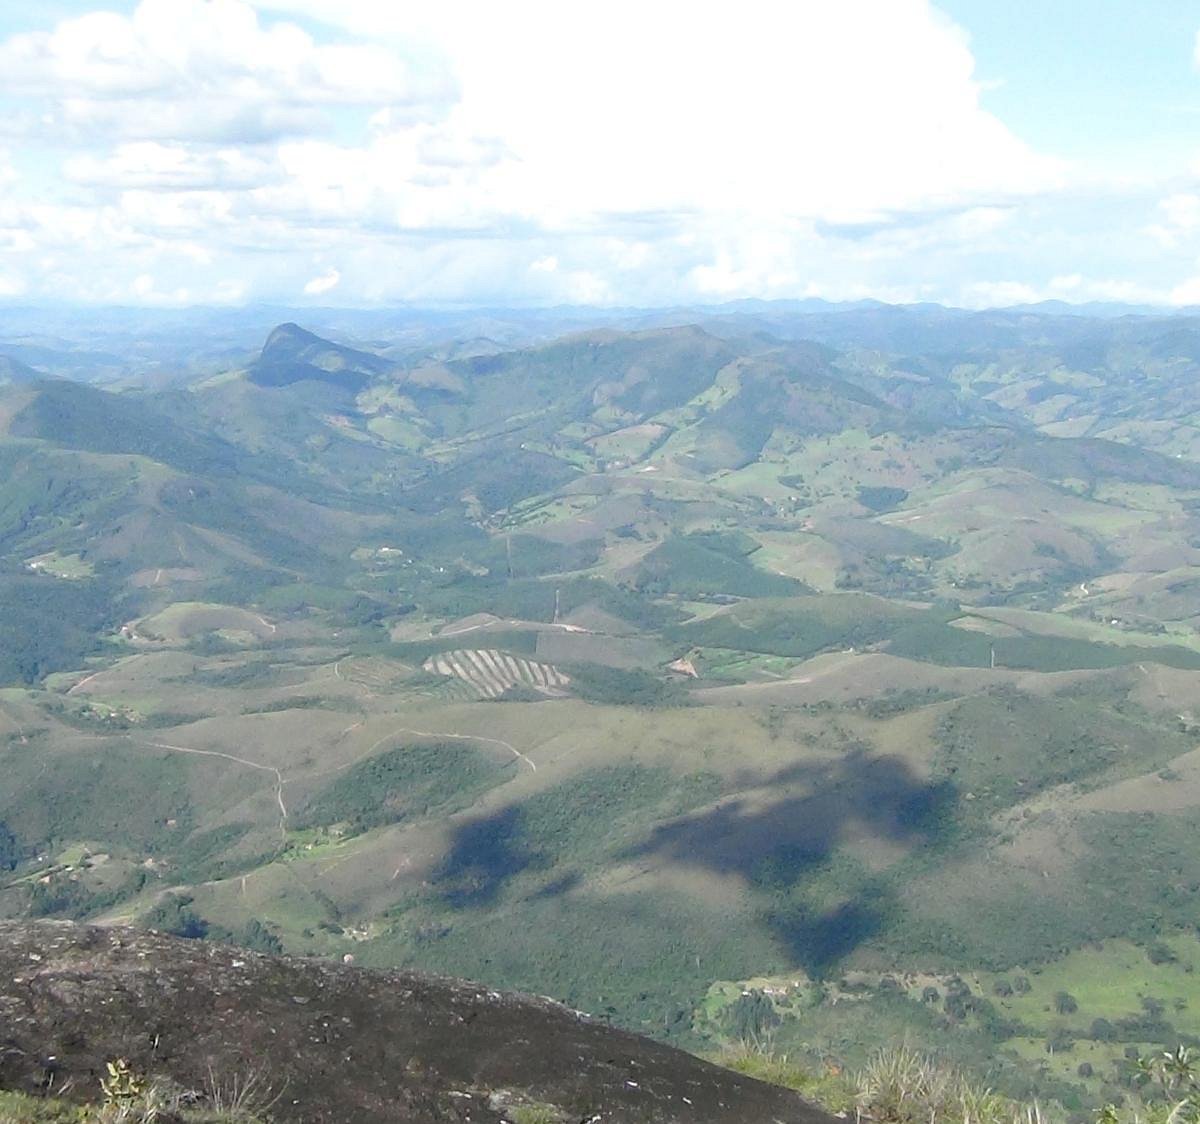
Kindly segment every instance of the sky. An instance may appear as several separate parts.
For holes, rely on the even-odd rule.
[[[672,305],[754,298],[876,299],[983,307],[1051,300],[1200,305],[1200,0],[686,0],[129,0],[40,0],[35,4],[0,3],[0,300],[10,304],[451,306]]]

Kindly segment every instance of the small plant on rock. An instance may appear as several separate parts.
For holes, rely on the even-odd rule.
[[[117,1058],[106,1063],[106,1074],[99,1079],[104,1099],[95,1116],[97,1124],[155,1124],[162,1119],[166,1105],[162,1090],[136,1071],[126,1058]]]
[[[136,1073],[127,1059],[119,1058],[106,1063],[107,1075],[101,1077],[100,1081],[106,1106],[119,1107],[130,1105],[145,1094],[146,1080]]]

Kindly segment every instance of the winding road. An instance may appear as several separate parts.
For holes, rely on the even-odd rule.
[[[528,765],[532,771],[537,772],[537,766],[531,759],[508,742],[499,739],[477,735],[469,735],[419,730],[406,727],[402,727],[387,737],[393,737],[404,733],[408,733],[423,737],[440,738],[481,742],[499,745],[511,752],[520,761]]]
[[[279,824],[281,837],[286,841],[286,823],[288,816],[288,811],[283,798],[284,779],[279,769],[232,755],[224,752],[183,747],[165,743],[143,741],[141,744],[154,748],[188,754],[221,758],[251,768],[273,774],[276,780],[276,797],[280,812],[280,820]]]

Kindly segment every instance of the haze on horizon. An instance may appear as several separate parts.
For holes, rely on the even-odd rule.
[[[1200,146],[1193,127],[1200,104],[1200,11],[1159,0],[1092,7],[969,0],[810,0],[791,6],[752,0],[737,6],[527,1],[496,5],[467,0],[382,5],[369,0],[50,0],[0,10],[0,301],[8,304],[235,305],[264,301],[292,304],[664,305],[758,297],[934,301],[976,308],[1044,300],[1133,302],[1177,307],[1200,303]]]

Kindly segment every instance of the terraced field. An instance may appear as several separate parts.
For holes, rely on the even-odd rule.
[[[479,698],[497,698],[513,688],[524,687],[549,695],[562,694],[571,679],[555,666],[493,649],[457,649],[435,655],[425,662],[424,669],[428,672],[457,679],[469,685]]]

